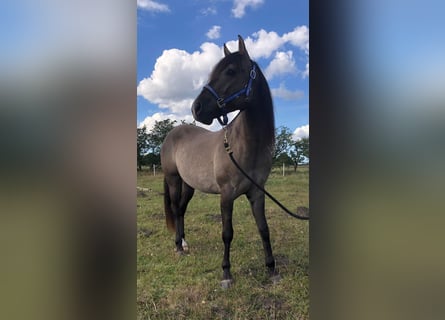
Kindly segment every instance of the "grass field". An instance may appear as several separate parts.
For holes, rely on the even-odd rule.
[[[189,246],[189,254],[180,257],[174,251],[174,235],[166,230],[163,206],[163,176],[159,172],[156,177],[149,171],[143,171],[138,174],[138,187],[143,188],[138,191],[137,212],[138,229],[137,250],[137,305],[138,319],[308,319],[309,307],[308,291],[309,287],[309,231],[308,222],[291,218],[267,198],[266,203],[266,215],[269,224],[271,239],[277,266],[282,278],[278,284],[272,285],[267,276],[262,245],[247,199],[243,196],[235,201],[233,219],[234,237],[231,248],[231,269],[235,282],[233,286],[227,290],[221,289],[223,243],[221,239],[221,222],[218,195],[209,195],[197,191],[190,203],[185,218],[185,230],[187,242]],[[298,206],[308,206],[308,167],[299,167],[296,174],[289,170],[283,178],[279,170],[272,173],[265,188],[294,212]]]

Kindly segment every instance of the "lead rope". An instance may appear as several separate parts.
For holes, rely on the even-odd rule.
[[[259,189],[266,195],[282,209],[288,214],[293,217],[298,219],[305,220],[309,220],[309,216],[305,216],[297,214],[292,212],[283,205],[274,197],[255,181],[244,171],[234,158],[233,156],[233,152],[230,147],[227,137],[227,132],[226,127],[223,127],[224,131],[224,147],[230,158],[233,163],[241,173]]]

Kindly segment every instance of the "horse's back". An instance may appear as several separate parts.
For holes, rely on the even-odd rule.
[[[170,162],[175,160],[171,158],[177,153],[179,149],[188,148],[192,152],[197,140],[201,140],[201,137],[204,137],[204,139],[208,139],[208,137],[212,136],[212,132],[203,128],[197,126],[184,124],[173,128],[167,135],[163,142],[161,149],[161,162],[163,166],[166,165],[169,167]]]
[[[198,135],[207,135],[212,134],[212,132],[201,127],[193,125],[186,124],[182,124],[173,128],[167,135],[164,141],[163,145],[161,149],[165,149],[164,148],[165,143],[169,143],[169,141],[175,142],[183,140],[185,137],[186,139],[189,137],[194,137]]]

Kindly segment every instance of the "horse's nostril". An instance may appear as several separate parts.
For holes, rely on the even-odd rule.
[[[195,114],[199,114],[201,112],[202,106],[200,102],[196,101],[195,101],[193,105],[193,109]]]

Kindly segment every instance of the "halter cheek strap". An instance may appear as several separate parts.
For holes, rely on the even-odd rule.
[[[238,91],[225,98],[220,97],[214,89],[208,84],[203,87],[206,89],[216,98],[217,104],[220,109],[222,113],[222,119],[219,117],[217,117],[218,122],[223,126],[227,125],[228,121],[226,105],[228,103],[244,94],[248,97],[252,90],[252,83],[256,76],[256,65],[252,62],[252,67],[249,74],[249,79],[247,84],[245,87]]]
[[[226,103],[223,98],[219,97],[215,90],[209,85],[208,84],[203,87],[208,90],[209,90],[216,99],[217,100],[217,104],[219,108],[222,112],[222,119],[219,117],[217,117],[218,122],[223,126],[227,124],[228,122],[228,118],[227,116],[228,110],[226,110],[225,105]]]

